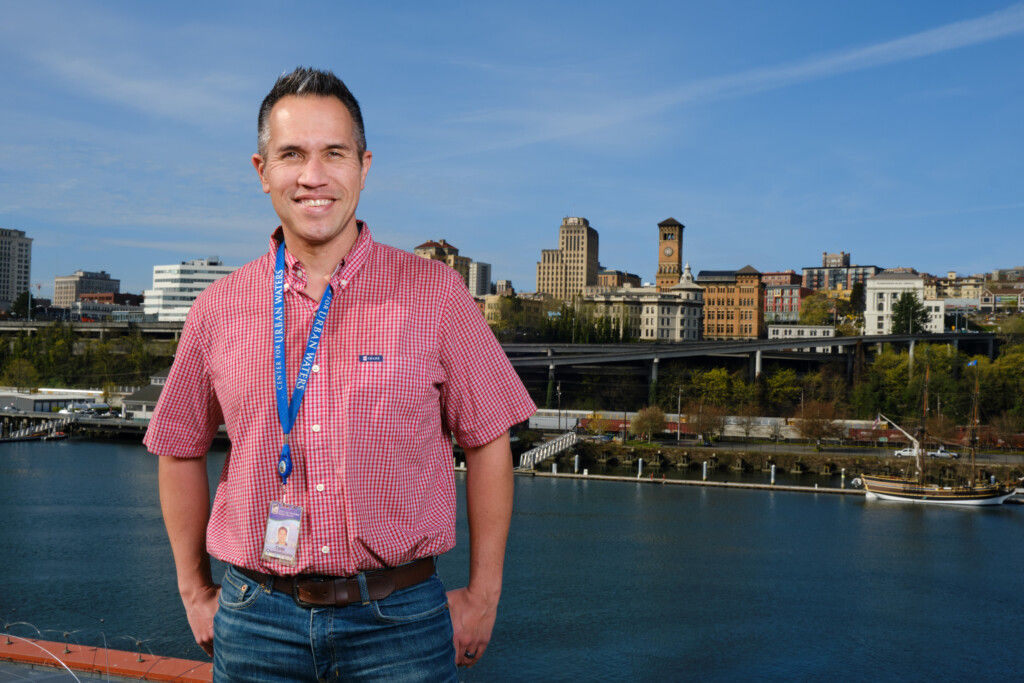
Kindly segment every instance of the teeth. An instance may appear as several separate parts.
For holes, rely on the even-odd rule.
[[[325,206],[331,203],[332,200],[326,199],[309,199],[307,200],[301,200],[302,205],[307,206],[314,207]]]

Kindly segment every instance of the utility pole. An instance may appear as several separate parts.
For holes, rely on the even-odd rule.
[[[681,413],[681,387],[678,387],[677,404],[677,444],[680,440],[680,435]]]
[[[562,427],[561,416],[561,381],[558,381],[556,390],[558,403],[558,431],[561,431]]]

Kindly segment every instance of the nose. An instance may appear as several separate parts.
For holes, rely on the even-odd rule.
[[[302,166],[302,170],[298,178],[298,183],[303,186],[310,187],[318,187],[326,184],[326,177],[323,162],[314,155],[308,158]]]

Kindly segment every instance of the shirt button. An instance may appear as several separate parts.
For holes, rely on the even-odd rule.
[[[311,429],[312,429],[313,432],[318,432],[320,431],[320,427],[318,424],[314,424]]]
[[[324,492],[325,488],[324,484],[317,484],[315,488],[316,488],[316,491],[320,492]]]
[[[340,282],[340,283],[343,287],[346,286],[347,286],[347,280],[343,279]]]
[[[311,367],[312,372],[316,373],[319,372],[319,366],[315,364]]]
[[[325,554],[329,554],[330,550],[329,546],[326,545],[321,547],[321,553],[327,555]]]

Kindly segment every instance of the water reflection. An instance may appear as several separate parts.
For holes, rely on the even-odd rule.
[[[1022,591],[1022,510],[1014,506],[986,510],[897,505],[846,496],[522,477],[516,479],[515,508],[508,546],[505,586],[493,644],[470,678],[478,680],[776,680],[837,678],[857,680],[946,680],[984,674],[986,678],[1015,677],[1016,629],[1005,625]],[[0,544],[11,550],[0,555],[0,606],[6,622],[28,620],[54,637],[67,628],[86,640],[128,634],[149,640],[148,646],[163,654],[199,658],[178,599],[170,553],[159,516],[154,459],[137,446],[60,442],[23,445],[0,452]],[[464,513],[464,475],[459,474],[459,545],[440,563],[441,576],[453,587],[467,581],[468,538]],[[208,458],[214,482],[224,461],[222,454]]]

